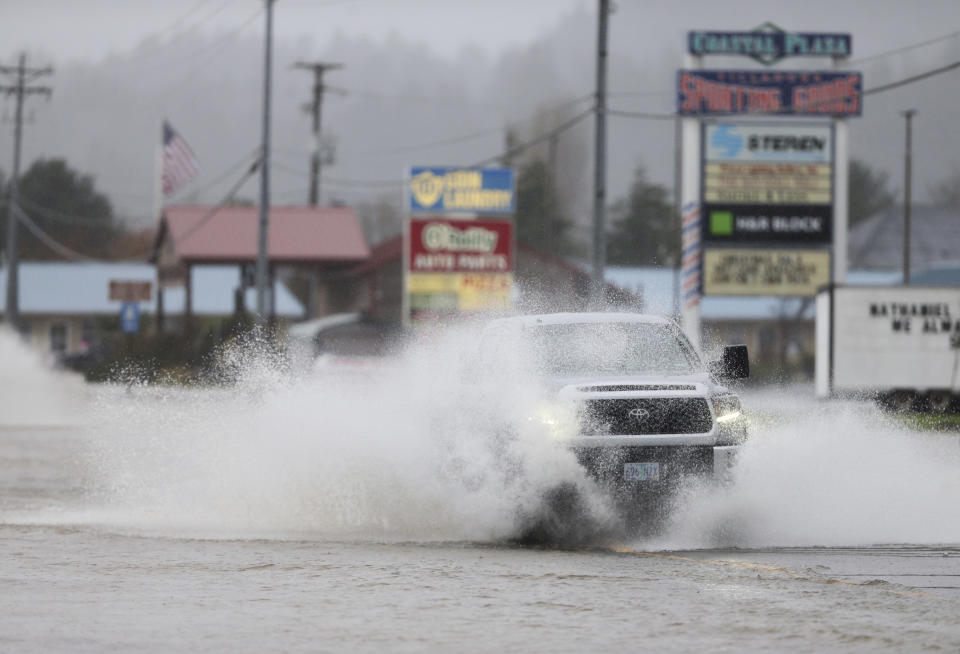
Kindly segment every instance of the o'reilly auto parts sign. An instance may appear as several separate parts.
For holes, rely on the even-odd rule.
[[[406,319],[410,322],[417,322],[460,314],[488,311],[502,312],[511,309],[513,281],[513,225],[511,221],[494,219],[457,219],[435,216],[409,219],[407,232],[406,289],[409,312]]]
[[[703,236],[706,241],[737,243],[753,242],[810,243],[829,243],[832,239],[833,165],[833,127],[826,124],[786,124],[717,122],[704,125],[702,178]]]

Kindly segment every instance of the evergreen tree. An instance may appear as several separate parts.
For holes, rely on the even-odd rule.
[[[627,197],[616,201],[610,209],[612,231],[608,233],[607,252],[607,262],[611,265],[648,265],[671,266],[678,260],[679,248],[679,230],[673,206],[669,198],[668,188],[649,181],[645,170],[641,165],[635,170],[634,179]]]
[[[946,178],[933,186],[930,190],[930,195],[933,202],[936,206],[955,209],[960,209],[960,168],[955,163],[951,167],[951,174]]]
[[[87,256],[104,258],[109,252],[115,240],[123,231],[115,222],[112,206],[108,198],[96,190],[92,176],[77,173],[62,159],[39,159],[20,178],[18,189],[21,209],[38,228],[63,245]],[[62,258],[22,225],[18,231],[18,251],[20,259],[53,259]],[[10,209],[5,202],[0,212],[5,222]],[[6,184],[4,196],[9,198],[9,184]]]
[[[546,252],[556,255],[566,255],[575,253],[575,247],[570,239],[571,222],[564,214],[561,208],[556,185],[552,172],[546,162],[539,158],[535,158],[522,165],[517,173],[516,190],[516,219],[517,241]]]
[[[849,190],[848,203],[848,224],[851,228],[866,219],[892,206],[896,200],[896,194],[888,189],[888,173],[873,169],[866,163],[856,159],[850,159],[848,185]]]

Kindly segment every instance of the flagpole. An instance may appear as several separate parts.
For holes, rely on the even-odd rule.
[[[154,173],[153,196],[152,219],[159,222],[163,204],[162,186],[163,164],[163,123],[161,123],[161,128],[160,132],[161,138],[158,144],[155,140],[154,149],[154,160],[155,168]]]

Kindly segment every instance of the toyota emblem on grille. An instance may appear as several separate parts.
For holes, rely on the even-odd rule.
[[[645,419],[650,416],[650,412],[646,409],[639,407],[631,409],[628,413],[629,417],[633,418],[635,420],[640,421]]]

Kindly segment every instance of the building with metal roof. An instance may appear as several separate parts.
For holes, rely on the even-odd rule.
[[[354,290],[339,274],[368,259],[370,254],[357,214],[349,207],[295,207],[271,207],[269,214],[267,248],[270,289],[277,277],[301,279],[308,318],[352,309]],[[213,264],[232,264],[248,272],[243,276],[248,286],[252,284],[252,270],[258,255],[259,231],[259,209],[254,206],[175,205],[164,208],[151,257],[156,266],[159,285],[158,316],[161,322],[166,311],[166,289],[185,288],[185,322],[191,319],[194,303],[189,282],[194,266]],[[269,300],[269,314],[275,316],[278,308]]]
[[[868,270],[903,270],[904,224],[904,206],[894,206],[865,220],[850,230],[848,247],[850,268]],[[960,261],[960,209],[913,204],[911,208],[910,251],[911,270],[923,270],[942,263]]]
[[[79,263],[47,262],[21,262],[18,267],[20,318],[29,341],[40,350],[64,354],[73,354],[81,351],[95,339],[96,318],[120,315],[122,301],[110,299],[110,281],[150,282],[151,286],[151,300],[139,303],[143,315],[155,315],[157,310],[156,269],[151,264],[135,262],[101,262]],[[204,265],[195,267],[190,281],[194,315],[206,317],[227,317],[234,313],[234,293],[240,282],[237,267],[228,265]],[[278,317],[288,320],[302,319],[305,308],[278,280],[273,286]],[[186,308],[186,288],[168,289],[165,305],[169,316],[182,317]],[[4,267],[0,272],[0,316],[5,305],[6,271]],[[244,296],[245,309],[252,312],[256,306],[254,289],[246,289]]]

